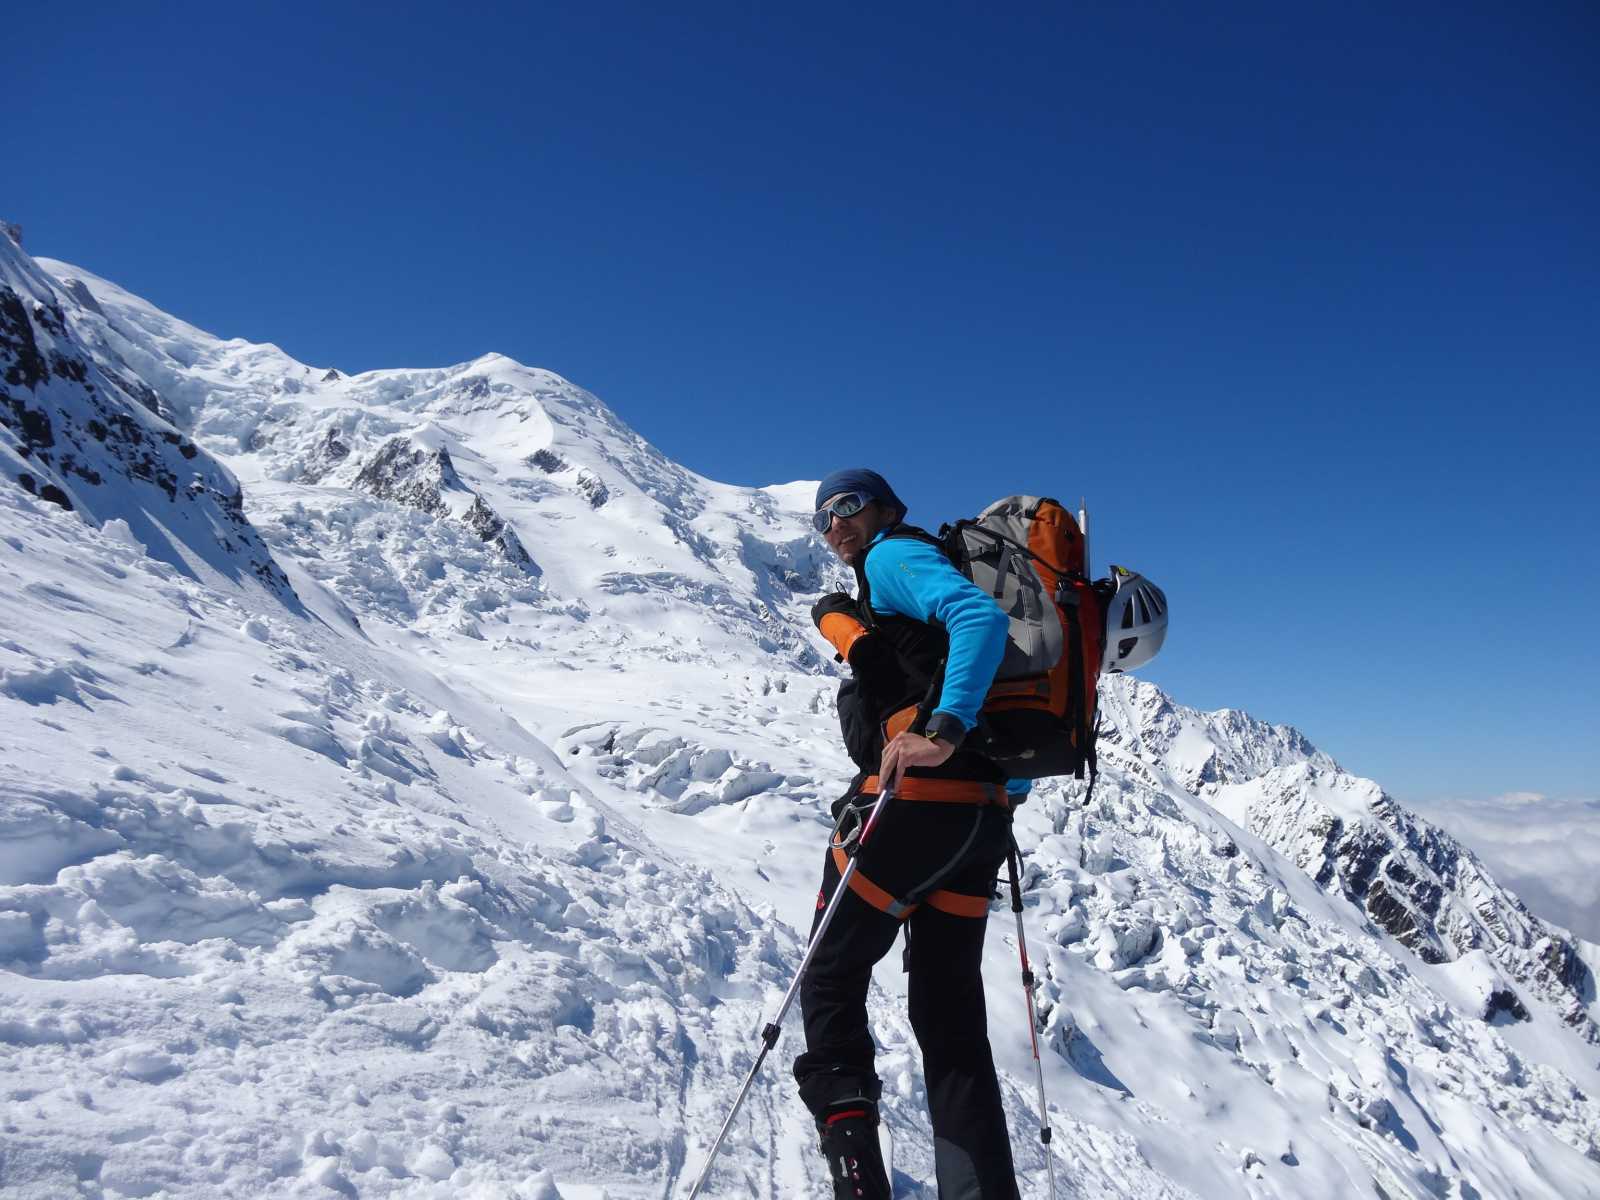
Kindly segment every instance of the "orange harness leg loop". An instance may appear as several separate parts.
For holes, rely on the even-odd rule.
[[[857,870],[848,882],[850,890],[873,907],[899,920],[906,920],[919,904],[906,904],[866,878]],[[941,889],[926,895],[924,902],[934,909],[955,916],[980,919],[987,917],[990,902],[988,897],[969,895]],[[842,848],[835,847],[832,851],[834,864],[842,875],[849,860]]]
[[[897,919],[906,919],[915,909],[917,905],[905,905],[889,893],[869,880],[858,870],[850,877],[849,889],[873,907]],[[834,847],[832,853],[835,866],[842,876],[849,859],[842,848]]]
[[[937,890],[928,895],[925,902],[934,909],[955,916],[980,919],[986,918],[990,904],[990,898],[985,896],[976,896],[945,890]]]

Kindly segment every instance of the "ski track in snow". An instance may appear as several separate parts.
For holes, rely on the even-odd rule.
[[[0,236],[0,264],[47,373],[0,428],[0,1170],[0,1196],[673,1198],[686,1195],[804,947],[831,801],[852,774],[837,743],[832,670],[809,631],[809,602],[846,579],[805,525],[810,487],[726,488],[670,463],[581,388],[493,354],[456,368],[343,376],[257,345],[211,338],[80,269],[32,261]],[[1593,976],[1600,950],[1539,924],[1472,859],[1282,726],[1178,707],[1148,683],[1107,682],[1103,775],[1092,798],[1076,780],[1045,783],[1018,816],[1057,1178],[1063,1197],[1600,1196],[1600,1067]],[[811,1127],[787,1073],[801,1035],[793,1013],[713,1169],[707,1196],[783,1200],[828,1194]],[[872,1007],[898,1197],[934,1196],[924,1090],[895,954],[877,972]],[[989,1022],[1025,1198],[1046,1193],[1010,911],[997,904],[985,953]],[[148,495],[150,463],[81,445],[64,465],[72,408],[126,393],[140,428],[210,482],[190,502]],[[45,502],[39,481],[57,477],[78,511]],[[225,506],[232,478],[243,482],[242,516]]]

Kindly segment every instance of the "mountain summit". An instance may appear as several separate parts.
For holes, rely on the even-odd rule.
[[[7,1109],[0,1189],[6,1196],[670,1197],[685,1194],[804,946],[832,799],[853,774],[837,742],[834,667],[810,628],[809,603],[849,580],[808,525],[812,483],[733,488],[672,463],[582,387],[493,353],[450,368],[347,372],[298,362],[274,346],[214,338],[83,269],[29,255],[0,237],[0,983]],[[1100,782],[1046,781],[1018,814],[1057,1172],[1083,1197],[1600,1196],[1599,949],[1533,916],[1470,852],[1283,725],[1182,706],[1149,682],[1106,680]],[[775,1062],[736,1125],[707,1194],[789,1200],[824,1191],[810,1120]],[[923,1090],[897,972],[883,969],[873,1005],[898,1196],[932,1197]],[[987,944],[988,1013],[1026,1196],[1042,1195],[1045,1163],[1032,1131],[1032,1069],[1007,924]]]

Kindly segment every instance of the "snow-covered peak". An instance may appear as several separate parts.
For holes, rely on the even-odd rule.
[[[1337,764],[1311,744],[1300,731],[1290,726],[1271,724],[1233,708],[1205,712],[1177,704],[1157,687],[1129,675],[1107,680],[1103,689],[1102,707],[1110,728],[1102,734],[1102,744],[1114,754],[1121,750],[1142,760],[1158,762],[1176,783],[1192,791],[1219,784],[1254,779],[1273,769],[1307,762],[1322,770],[1337,770]]]
[[[200,444],[227,458],[251,492],[259,519],[268,522],[333,505],[350,521],[369,519],[351,495],[364,493],[464,521],[511,564],[531,569],[545,595],[611,627],[613,637],[652,654],[696,653],[749,659],[778,651],[802,663],[818,662],[803,597],[846,578],[808,524],[809,484],[748,488],[716,483],[673,462],[642,438],[596,396],[553,373],[493,353],[447,368],[375,370],[352,375],[299,363],[276,347],[214,337],[81,268],[45,259],[58,284],[84,297],[68,313],[75,332],[104,359],[129,364],[154,387],[166,412]],[[482,619],[455,608],[446,619],[463,628]],[[662,628],[664,616],[673,633],[639,638],[636,630]],[[370,543],[363,556],[386,555],[385,547]]]

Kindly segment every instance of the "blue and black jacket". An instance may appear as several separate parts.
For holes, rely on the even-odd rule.
[[[933,727],[971,732],[1003,656],[1009,621],[995,600],[954,568],[934,537],[903,523],[879,532],[856,567],[858,593],[854,601],[840,593],[823,598],[813,610],[818,626],[852,667],[852,677],[840,689],[840,717],[851,758],[867,773],[875,772],[887,739],[910,724],[910,714],[932,696]],[[1005,778],[992,762],[969,749],[960,749],[938,768],[912,769],[910,775],[998,782]],[[1012,792],[1026,792],[1026,782],[1011,784]],[[930,688],[942,664],[943,676],[936,689]]]

